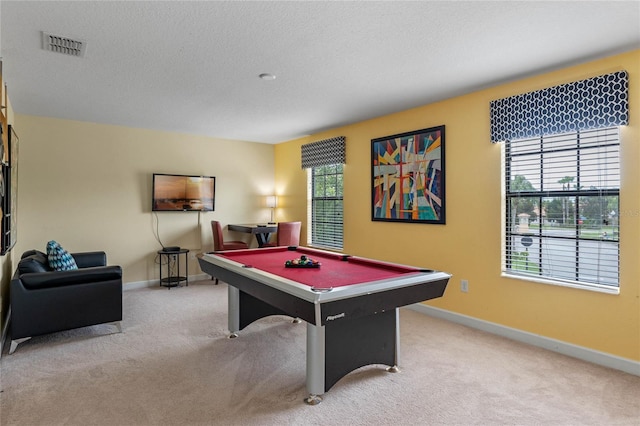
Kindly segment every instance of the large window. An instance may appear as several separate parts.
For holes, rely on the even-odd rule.
[[[560,284],[589,288],[617,289],[619,285],[619,231],[620,145],[618,127],[607,128],[508,141],[504,144],[505,212],[505,241],[503,255],[503,270],[506,274],[547,280]]]
[[[309,168],[310,218],[311,227],[310,231],[311,245],[339,250],[343,248],[343,164],[332,164]]]

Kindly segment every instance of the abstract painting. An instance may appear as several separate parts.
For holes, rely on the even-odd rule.
[[[445,224],[445,125],[373,139],[372,144],[372,221],[388,221]]]

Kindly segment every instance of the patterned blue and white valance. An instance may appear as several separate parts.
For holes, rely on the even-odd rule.
[[[323,166],[333,164],[345,164],[345,136],[341,136],[302,145],[301,150],[301,163],[303,169]]]
[[[490,125],[491,139],[493,143],[538,136],[555,134],[628,124],[629,117],[628,98],[628,74],[625,70],[609,74],[497,100],[490,102]]]

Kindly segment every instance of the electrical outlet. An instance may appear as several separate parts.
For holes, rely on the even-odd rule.
[[[193,260],[197,259],[196,258],[196,252],[192,251],[190,251],[189,256],[190,254],[190,259]]]
[[[460,287],[461,291],[466,293],[467,292],[469,291],[469,285],[468,280],[461,280]]]

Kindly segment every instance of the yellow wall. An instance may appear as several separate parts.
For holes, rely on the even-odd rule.
[[[402,112],[335,129],[277,145],[275,151],[276,189],[287,196],[288,218],[306,219],[306,173],[300,169],[300,148],[302,144],[336,136],[346,136],[347,152],[344,173],[344,252],[351,254],[428,267],[453,273],[453,277],[443,298],[430,302],[432,306],[633,360],[640,361],[640,188],[640,139],[638,118],[640,111],[640,50],[525,79]],[[622,128],[622,171],[620,228],[621,254],[621,282],[619,295],[598,293],[501,277],[501,146],[489,142],[489,101],[623,69],[629,72],[630,80],[630,125]],[[446,128],[446,225],[371,222],[371,139],[444,124]],[[460,292],[460,279],[469,280],[469,293]]]
[[[23,115],[16,114],[16,130],[20,140],[18,210],[18,242],[14,250],[17,256],[26,250],[34,248],[45,251],[47,241],[54,239],[71,252],[105,250],[109,263],[123,266],[124,283],[152,281],[159,278],[156,252],[161,248],[154,235],[157,226],[163,245],[176,245],[190,249],[193,253],[214,250],[210,222],[213,218],[225,224],[267,221],[271,215],[263,196],[274,192],[273,145],[216,139],[198,136]],[[216,176],[216,203],[214,212],[151,212],[152,176],[154,172]],[[189,275],[200,273],[196,260],[192,258],[189,265]],[[256,245],[250,235],[233,233],[234,239],[242,239]]]

